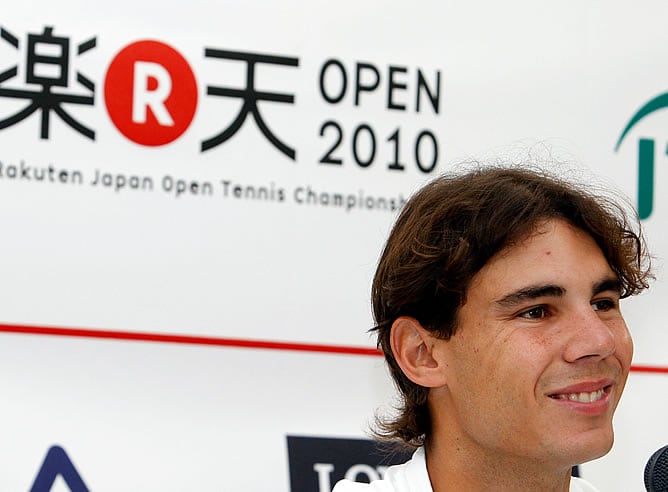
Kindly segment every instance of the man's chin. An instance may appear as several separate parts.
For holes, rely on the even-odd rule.
[[[570,461],[573,465],[582,464],[599,458],[606,455],[611,450],[614,443],[614,436],[612,428],[604,430],[602,429],[596,432],[589,432],[580,436],[571,443],[570,450]]]

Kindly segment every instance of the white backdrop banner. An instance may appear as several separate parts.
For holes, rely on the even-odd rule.
[[[662,269],[668,241],[662,232],[668,221],[668,64],[665,2],[563,2],[552,5],[521,0],[506,2],[255,2],[111,2],[100,4],[68,0],[15,3],[0,18],[0,224],[3,230],[0,293],[0,390],[3,394],[0,490],[145,490],[290,491],[288,437],[363,438],[376,409],[390,409],[394,392],[367,331],[372,323],[368,303],[371,279],[383,242],[399,209],[419,186],[462,161],[536,161],[603,184],[636,204],[643,219],[659,277],[650,292],[623,305],[636,345],[633,371],[617,415],[617,440],[611,455],[581,467],[581,474],[603,490],[642,490],[643,463],[668,437],[663,410],[668,402],[668,338],[657,311],[667,293]],[[328,492],[329,467],[312,470],[320,492]],[[367,477],[382,471],[346,464]]]

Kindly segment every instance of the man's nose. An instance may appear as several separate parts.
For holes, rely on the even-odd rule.
[[[590,305],[581,309],[574,313],[570,322],[570,328],[568,332],[568,341],[564,354],[564,358],[569,362],[574,362],[583,359],[604,359],[615,353],[617,346],[617,340],[615,334],[614,327],[609,320],[605,321]],[[623,319],[615,322],[619,322],[623,323]]]

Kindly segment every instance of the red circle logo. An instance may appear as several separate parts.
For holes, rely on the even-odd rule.
[[[139,144],[149,146],[159,146],[172,142],[186,131],[193,119],[197,104],[197,84],[192,70],[183,56],[170,46],[161,42],[149,40],[133,42],[121,50],[113,59],[107,71],[104,90],[105,105],[112,121],[119,131],[130,140]]]

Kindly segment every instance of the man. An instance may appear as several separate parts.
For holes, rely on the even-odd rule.
[[[341,481],[333,492],[371,491],[416,492],[472,491],[595,491],[591,484],[570,476],[571,467],[607,454],[613,443],[612,417],[625,385],[634,347],[620,310],[619,300],[648,288],[649,261],[640,232],[617,204],[539,171],[511,168],[489,168],[438,178],[410,199],[394,226],[381,257],[372,287],[375,330],[403,402],[396,418],[379,422],[379,436],[400,440],[418,449],[410,462],[389,468],[384,479],[367,485]]]

